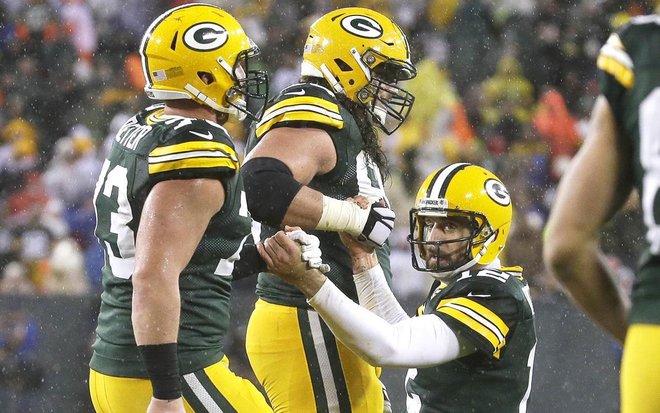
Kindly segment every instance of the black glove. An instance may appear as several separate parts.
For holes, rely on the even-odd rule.
[[[234,263],[234,267],[232,273],[233,280],[238,280],[249,277],[258,273],[267,271],[267,266],[259,254],[256,245],[245,243],[240,253],[240,259]]]
[[[382,246],[386,241],[390,234],[393,228],[395,216],[395,212],[385,206],[374,203],[371,206],[367,221],[361,233],[357,238],[360,241],[376,247]]]

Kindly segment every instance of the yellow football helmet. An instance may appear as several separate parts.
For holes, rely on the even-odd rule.
[[[410,60],[410,50],[406,37],[398,26],[386,16],[366,8],[343,8],[327,13],[312,24],[304,49],[301,75],[324,78],[331,86],[336,93],[343,94],[353,101],[361,103],[370,111],[376,124],[388,134],[394,132],[406,118],[414,102],[414,98],[412,94],[396,86],[397,82],[410,79],[416,75],[416,71]]]
[[[195,3],[174,8],[159,16],[149,27],[143,37],[140,48],[143,69],[146,80],[145,92],[150,98],[159,100],[190,99],[219,111],[233,115],[242,120],[247,115],[254,119],[264,106],[267,96],[268,86],[266,72],[250,69],[250,61],[259,54],[259,49],[248,37],[236,19],[222,9],[211,5]],[[263,99],[262,105],[251,110],[247,108],[249,99]]]
[[[512,217],[512,205],[510,196],[504,184],[491,172],[479,166],[466,163],[455,163],[440,169],[429,175],[422,184],[417,194],[414,208],[410,212],[410,232],[408,239],[411,249],[413,267],[420,271],[432,272],[436,278],[442,279],[455,275],[476,265],[487,265],[496,259],[504,247],[509,233]],[[468,220],[472,227],[472,233],[467,237],[452,240],[434,241],[428,239],[430,232],[425,220],[431,217],[460,217]],[[429,248],[438,248],[442,244],[468,241],[465,255],[462,260],[442,267],[438,264],[432,268],[427,268],[425,255]]]

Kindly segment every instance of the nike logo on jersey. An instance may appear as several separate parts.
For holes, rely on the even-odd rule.
[[[213,140],[213,136],[211,132],[209,131],[208,131],[204,134],[193,131],[190,131],[190,133],[202,138],[209,140]]]
[[[492,296],[489,294],[475,294],[471,292],[470,291],[467,295],[467,297],[472,297],[487,298]]]
[[[299,95],[301,96],[306,94],[305,90],[299,90],[301,91],[293,92],[288,92],[284,94],[286,95]]]

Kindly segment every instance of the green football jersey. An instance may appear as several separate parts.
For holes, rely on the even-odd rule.
[[[232,141],[224,128],[213,122],[163,114],[163,105],[156,105],[146,109],[128,121],[118,132],[100,174],[94,197],[97,220],[96,235],[104,249],[103,289],[91,367],[104,374],[126,377],[149,377],[144,369],[136,345],[131,321],[132,277],[135,257],[135,240],[145,200],[153,186],[162,181],[201,178],[219,179],[223,183],[225,194],[224,206],[212,218],[191,260],[180,275],[179,284],[181,299],[180,327],[178,337],[179,360],[182,374],[195,371],[219,361],[223,356],[223,342],[229,323],[229,302],[233,265],[244,242],[250,238],[251,220],[248,215],[241,178],[238,173],[239,163]]]
[[[660,15],[633,17],[630,22],[617,33],[610,36],[606,44],[602,47],[598,60],[601,93],[606,97],[613,110],[621,139],[620,146],[634,156],[633,169],[635,185],[640,195],[646,232],[647,250],[642,256],[636,284],[633,293],[633,307],[631,313],[631,322],[660,324],[660,103]]]
[[[470,341],[477,349],[475,353],[434,367],[409,370],[406,380],[408,412],[437,413],[516,413],[525,412],[530,392],[536,340],[534,313],[527,283],[522,277],[520,267],[466,271],[447,284],[436,282],[432,287],[425,304],[419,308],[418,314],[434,314],[441,318],[454,332]]]
[[[269,102],[260,122],[252,125],[246,149],[248,153],[270,129],[281,127],[307,127],[325,130],[330,136],[336,149],[337,161],[335,168],[328,173],[314,178],[308,186],[330,197],[343,200],[358,194],[371,198],[381,199],[389,206],[384,190],[380,169],[364,154],[362,135],[352,114],[340,104],[334,94],[328,88],[312,83],[302,83],[289,86]],[[330,265],[331,270],[326,275],[348,296],[357,302],[357,295],[352,277],[351,260],[337,233],[324,231],[307,231],[319,238],[324,262]],[[308,307],[304,295],[294,287],[282,281],[275,275],[268,273],[261,273],[258,278],[257,295],[270,303]],[[387,278],[391,279],[389,260],[389,246],[385,245],[376,251]],[[277,229],[261,224],[261,238],[263,239],[275,233]]]

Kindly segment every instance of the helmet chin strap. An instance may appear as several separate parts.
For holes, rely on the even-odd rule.
[[[367,82],[371,81],[371,72],[370,68],[365,65],[362,60],[362,56],[359,53],[356,48],[351,48],[350,52],[352,56],[355,60],[365,75]]]
[[[322,64],[320,68],[321,72],[322,72],[323,76],[328,82],[336,93],[345,94],[345,90],[342,86],[332,74],[329,69],[325,64]]]
[[[234,116],[240,121],[244,120],[247,115],[235,107],[229,107],[231,108],[224,107],[218,104],[212,99],[206,95],[190,84],[186,84],[184,89],[188,91],[193,97],[200,100],[210,107],[217,111],[229,114]],[[242,99],[237,100],[239,106],[242,101],[244,103]]]
[[[434,273],[429,274],[436,279],[443,281],[472,267],[478,263],[481,258],[487,251],[487,249],[490,244],[495,238],[497,232],[493,232],[484,243],[478,254],[469,261],[461,266],[455,269],[447,271]]]

